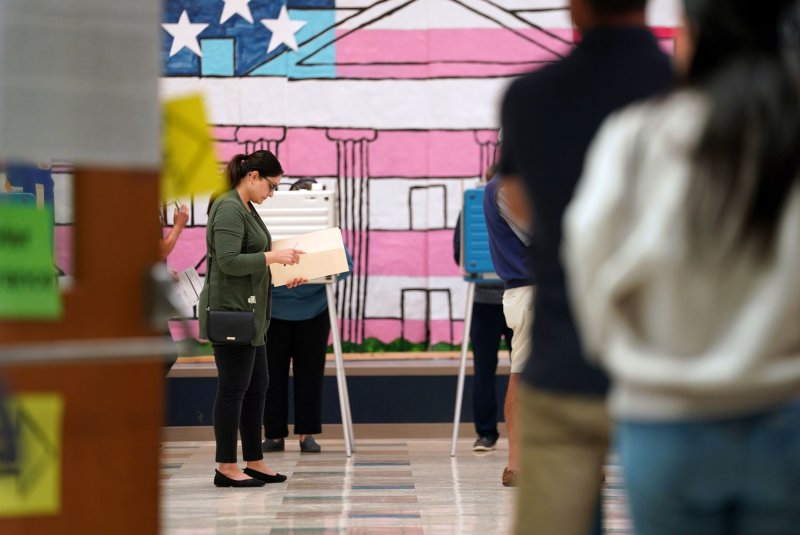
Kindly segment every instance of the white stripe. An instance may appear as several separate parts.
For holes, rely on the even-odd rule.
[[[66,174],[60,174],[53,173],[54,209],[55,224],[66,224],[73,223],[73,202],[74,198],[73,193],[73,179],[72,175]],[[157,206],[152,208],[156,210]]]
[[[493,3],[507,10],[528,10],[518,14],[523,18],[542,27],[562,29],[573,27],[568,10],[568,0],[493,0]],[[491,22],[485,22],[491,26],[467,25],[475,19],[461,16],[444,20],[438,15],[455,12],[450,8],[456,3],[447,0],[419,0],[413,5],[422,4],[430,16],[416,21],[410,19],[406,13],[423,12],[419,10],[411,10],[411,6],[399,12],[394,16],[382,23],[399,29],[422,28],[424,23],[428,22],[430,28],[442,28],[459,27],[457,24],[466,24],[460,27],[495,27]],[[674,27],[681,25],[682,6],[680,0],[651,0],[648,4],[648,23],[653,26]],[[364,9],[374,4],[376,0],[338,0],[337,8]],[[337,11],[337,20],[341,20],[353,12]],[[535,11],[533,10],[554,9],[553,11]]]
[[[567,8],[568,4],[568,0],[493,0],[494,3],[506,9],[532,9],[555,8]],[[336,5],[337,9],[350,8],[356,9],[368,7],[376,3],[376,0],[337,0]]]
[[[478,184],[478,178],[458,179],[374,179],[370,181],[370,203],[373,208],[370,212],[370,228],[374,230],[409,230],[409,194],[411,186],[427,186],[442,185],[446,186],[447,221],[444,221],[443,193],[439,187],[415,191],[412,196],[411,215],[413,219],[413,230],[454,228],[463,203],[463,191]],[[373,209],[377,206],[392,206],[390,210]]]
[[[340,28],[354,28],[370,20],[367,29],[397,29],[408,30],[502,28],[498,23],[490,19],[503,11],[494,6],[471,5],[477,0],[415,0],[387,17],[378,20],[374,17],[353,19],[344,23]],[[530,27],[523,21],[503,13],[502,21],[507,27],[518,28]],[[531,15],[541,25],[554,21],[550,14],[535,13]],[[562,28],[572,27],[566,11],[559,11]],[[365,11],[365,15],[371,15]]]
[[[310,80],[289,82],[283,78],[256,77],[252,78],[166,78],[161,81],[162,96],[171,96],[199,92],[206,96],[211,123],[299,127],[317,126],[342,128],[411,129],[488,129],[497,128],[497,111],[500,100],[509,82],[508,78],[484,79],[386,80]]]
[[[561,30],[570,29],[573,27],[571,17],[567,10],[549,12],[521,12],[517,14],[530,23],[546,29]]]
[[[401,312],[400,307],[402,290],[412,288],[449,289],[452,303],[452,314],[454,319],[463,320],[465,308],[466,284],[461,277],[415,277],[393,276],[377,276],[371,275],[368,279],[366,313],[366,317],[387,317],[400,318]],[[425,297],[423,292],[407,292],[405,303],[405,319],[425,320]],[[448,310],[446,295],[442,292],[431,294],[431,319],[437,320],[448,319],[450,315]],[[440,251],[442,262],[452,262],[450,251]]]
[[[388,14],[393,11],[397,12],[408,8],[408,6],[419,2],[421,0],[380,0],[375,2],[356,15],[352,16],[345,23],[338,27],[338,29],[350,29],[367,26],[371,28],[374,21],[379,20],[384,17],[393,15]]]

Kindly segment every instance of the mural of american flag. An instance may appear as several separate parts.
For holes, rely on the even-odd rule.
[[[460,344],[466,287],[452,257],[452,234],[465,188],[472,187],[497,156],[497,105],[512,76],[542,67],[568,53],[576,38],[563,0],[165,0],[162,23],[164,74],[161,91],[165,96],[199,90],[206,95],[221,162],[235,153],[265,148],[275,151],[290,177],[311,176],[339,191],[340,226],[355,260],[354,276],[340,284],[338,294],[343,340],[362,350],[381,344],[402,348],[413,342],[424,346]],[[194,264],[203,272],[205,199],[191,199],[193,210],[192,223],[168,262],[178,270]],[[678,19],[677,0],[651,1],[651,24],[666,49],[670,49]]]

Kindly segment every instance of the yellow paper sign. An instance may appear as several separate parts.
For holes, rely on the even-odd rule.
[[[42,516],[58,514],[60,510],[61,448],[63,401],[58,394],[19,394],[4,402],[0,414],[0,517]]]
[[[164,158],[161,182],[162,199],[166,201],[187,197],[193,194],[217,191],[223,188],[222,176],[219,171],[215,148],[206,118],[204,102],[202,96],[194,95],[169,100],[163,104],[163,146]]]

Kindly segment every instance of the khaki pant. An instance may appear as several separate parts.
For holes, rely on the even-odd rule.
[[[535,292],[534,286],[524,286],[505,290],[503,297],[503,310],[506,324],[513,332],[510,357],[511,361],[510,373],[522,373],[524,369],[531,351],[531,332],[534,318],[533,303]]]
[[[518,492],[514,535],[589,535],[594,525],[601,488],[611,426],[604,399],[556,393],[535,389],[522,384],[519,391],[520,484]]]

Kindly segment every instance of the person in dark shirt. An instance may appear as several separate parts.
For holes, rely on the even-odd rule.
[[[473,451],[482,452],[493,451],[499,438],[498,423],[498,410],[496,386],[496,375],[500,342],[504,337],[510,353],[513,333],[507,325],[503,312],[503,301],[504,287],[501,281],[482,281],[475,284],[474,301],[470,333],[465,333],[472,345],[474,364],[473,387],[473,409],[475,430],[478,436],[473,445]],[[453,237],[454,259],[456,264],[461,264],[461,236],[462,214],[459,214]],[[488,179],[495,172],[490,168],[484,178]]]
[[[533,236],[530,248],[530,265],[537,278],[531,354],[523,374],[519,403],[520,412],[521,470],[515,533],[549,533],[586,535],[595,520],[611,426],[604,402],[609,383],[604,373],[586,362],[568,302],[564,271],[560,259],[562,216],[580,176],[586,150],[603,120],[612,112],[628,104],[669,89],[674,79],[671,63],[645,25],[646,0],[571,0],[570,8],[574,23],[583,32],[580,42],[566,58],[514,81],[502,103],[501,121],[504,136],[499,170],[511,190],[524,190],[530,207]]]

